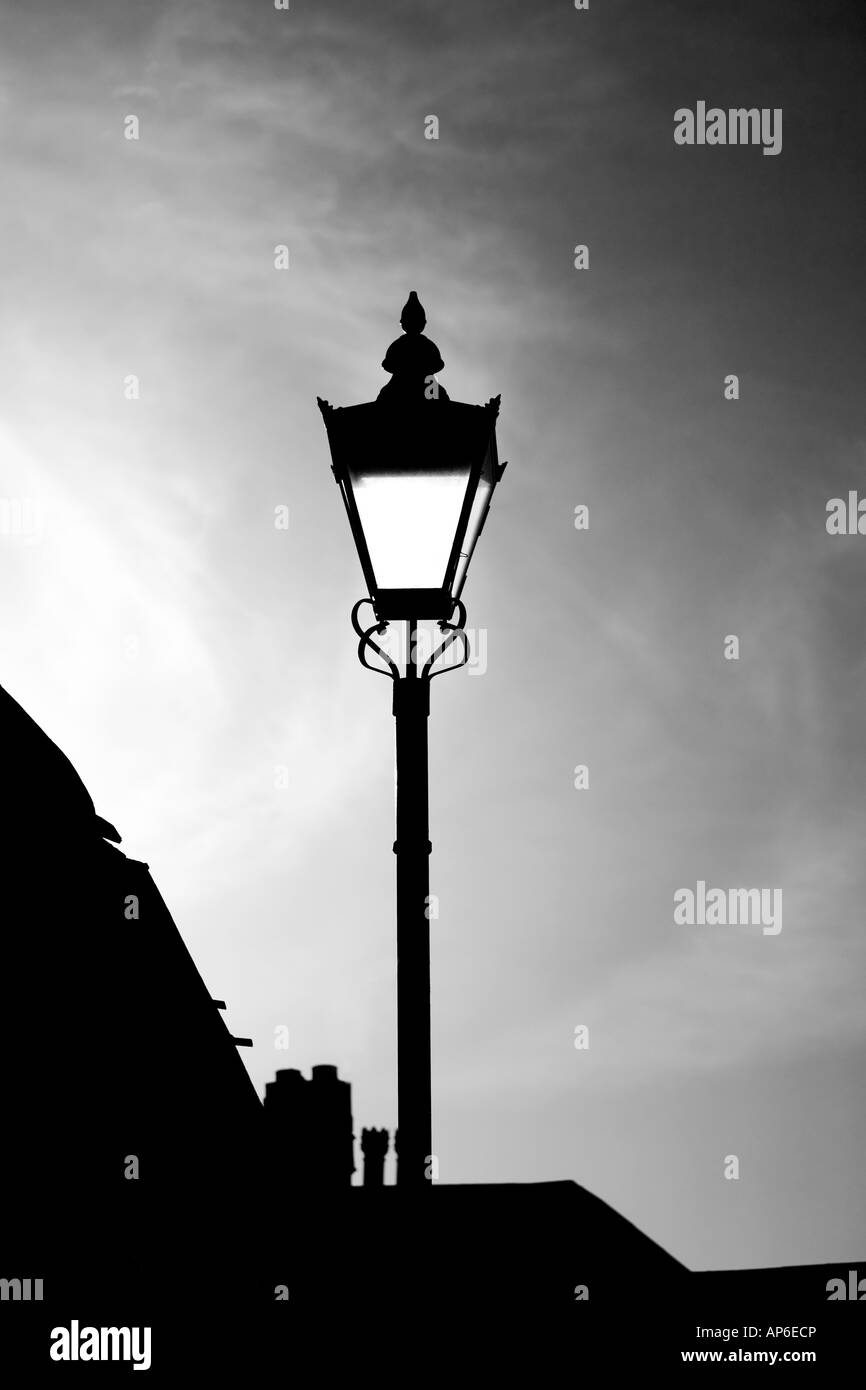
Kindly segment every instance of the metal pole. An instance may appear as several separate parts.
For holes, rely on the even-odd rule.
[[[407,622],[408,654],[405,674],[394,680],[393,708],[396,724],[396,837],[393,849],[397,857],[397,971],[399,1186],[416,1190],[429,1185],[427,1174],[432,1154],[431,1046],[430,1003],[429,856],[432,848],[429,839],[427,718],[429,714],[429,679],[419,677],[415,648],[417,620]]]

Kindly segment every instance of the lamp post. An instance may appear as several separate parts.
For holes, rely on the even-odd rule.
[[[342,495],[368,591],[351,612],[362,666],[392,678],[396,739],[397,972],[399,1185],[412,1190],[424,1187],[431,1174],[432,1145],[430,1019],[429,840],[427,729],[430,682],[433,676],[466,664],[470,655],[462,593],[469,562],[506,464],[498,464],[495,433],[499,396],[480,407],[451,400],[435,378],[444,365],[435,344],[424,336],[425,313],[413,290],[401,314],[404,335],[391,344],[382,365],[392,376],[375,401],[339,409],[318,398],[329,440],[333,472]],[[406,645],[402,669],[376,640],[394,622],[405,623]],[[417,654],[417,626],[420,620],[435,620],[443,639],[423,664]],[[460,643],[462,659],[435,671],[438,660],[455,643]],[[376,621],[365,628],[358,615],[365,604],[370,604]],[[371,654],[386,665],[371,664]]]

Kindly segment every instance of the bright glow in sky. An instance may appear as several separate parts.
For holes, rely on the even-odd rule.
[[[443,1182],[576,1178],[694,1267],[862,1258],[864,882],[864,538],[828,538],[824,505],[863,480],[863,304],[849,290],[863,257],[850,206],[861,183],[857,53],[836,7],[657,5],[621,0],[582,13],[563,3],[317,3],[282,11],[239,0],[4,4],[0,49],[0,293],[0,494],[29,501],[33,527],[0,536],[2,682],[69,755],[128,854],[146,861],[231,1029],[256,1041],[244,1058],[260,1091],[278,1066],[334,1062],[352,1082],[356,1124],[395,1127],[393,761],[390,689],[358,667],[348,613],[363,587],[316,403],[373,400],[408,289],[417,288],[453,399],[481,403],[500,391],[499,456],[510,461],[465,586],[469,628],[483,630],[488,664],[433,686],[431,741],[435,1140]],[[784,153],[674,146],[673,110],[699,98],[784,108]],[[673,892],[701,880],[723,887],[782,887],[784,931],[674,926]],[[740,374],[741,400],[723,401],[726,373]],[[573,246],[590,244],[590,270],[574,271]],[[740,662],[722,659],[728,633],[740,635]],[[424,141],[426,114],[439,115],[440,140]],[[730,1153],[740,1156],[740,1182],[722,1178]],[[589,790],[574,790],[575,765],[589,765]],[[289,246],[290,270],[274,269],[274,247]],[[590,530],[573,527],[577,505],[590,506]],[[140,140],[123,139],[128,114],[139,116]],[[590,1028],[590,1050],[574,1050],[576,1026]],[[272,1045],[285,1023],[290,1052]]]

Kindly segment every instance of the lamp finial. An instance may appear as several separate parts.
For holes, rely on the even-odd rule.
[[[410,334],[421,333],[426,325],[426,314],[421,304],[416,291],[412,290],[409,295],[401,313],[400,321],[405,333]]]
[[[411,290],[401,313],[400,321],[404,334],[390,344],[382,365],[392,378],[380,391],[378,399],[383,402],[436,401],[448,401],[448,395],[435,379],[435,374],[445,367],[437,345],[424,335],[422,331],[426,324],[426,314],[415,290]]]

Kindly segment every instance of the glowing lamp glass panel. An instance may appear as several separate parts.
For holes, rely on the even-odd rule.
[[[442,588],[465,498],[469,475],[468,467],[462,470],[429,472],[351,471],[354,497],[378,588],[401,590]]]
[[[453,584],[453,593],[455,598],[459,598],[475,545],[488,511],[493,489],[493,482],[482,475],[479,480],[471,506],[465,534],[458,559]]]

